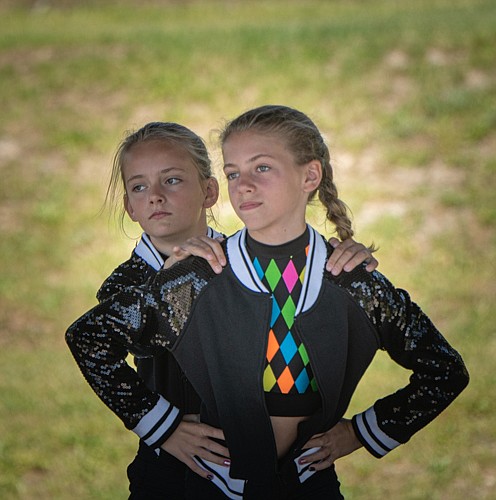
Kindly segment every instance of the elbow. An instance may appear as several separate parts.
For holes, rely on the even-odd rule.
[[[466,369],[465,365],[463,365],[462,378],[462,386],[461,390],[465,389],[468,385],[470,380],[470,376],[467,369]]]
[[[468,385],[470,380],[470,376],[466,367],[461,358],[459,363],[458,368],[456,372],[456,377],[454,377],[456,380],[456,385],[458,390],[457,393],[460,394]]]
[[[74,340],[74,338],[73,331],[69,328],[65,333],[65,341],[69,348],[73,344]]]
[[[76,344],[77,336],[77,332],[76,323],[73,323],[67,330],[65,333],[65,341],[70,350],[73,351]]]

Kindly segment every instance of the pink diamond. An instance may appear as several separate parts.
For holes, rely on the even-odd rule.
[[[283,278],[289,292],[291,293],[295,284],[296,283],[298,279],[298,275],[294,265],[292,261],[290,261],[287,266],[282,275]]]

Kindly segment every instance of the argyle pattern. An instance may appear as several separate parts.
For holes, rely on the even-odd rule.
[[[272,294],[272,311],[265,368],[263,382],[265,392],[273,392],[285,394],[300,394],[312,391],[317,392],[316,382],[310,367],[308,355],[304,345],[293,330],[296,307],[301,291],[305,273],[306,259],[308,250],[308,246],[293,256],[281,258],[271,258],[257,257],[253,260],[253,264],[260,279]]]

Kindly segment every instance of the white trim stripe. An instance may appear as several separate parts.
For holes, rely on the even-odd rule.
[[[311,308],[316,301],[322,287],[324,270],[327,256],[326,246],[322,236],[309,225],[309,250],[306,262],[306,271],[301,293],[295,312],[295,316]],[[269,293],[257,274],[246,248],[246,228],[244,228],[228,239],[227,244],[227,251],[232,270],[241,283],[254,292]]]
[[[323,239],[319,233],[307,224],[309,231],[309,250],[306,263],[305,275],[300,296],[295,313],[295,316],[310,309],[316,301],[321,289],[323,282],[324,267],[326,262],[327,254],[326,247]]]
[[[147,445],[153,447],[174,423],[179,414],[179,409],[174,406],[161,396],[153,409],[146,414],[132,431],[136,433]]]
[[[232,270],[243,285],[255,292],[269,293],[268,291],[260,280],[253,265],[252,264],[246,249],[245,238],[246,240],[246,228],[244,228],[228,239],[227,244],[227,251]]]
[[[141,239],[133,251],[155,270],[158,271],[162,268],[164,264],[164,260],[160,253],[154,246],[150,238],[146,233],[142,233]],[[211,227],[207,227],[207,236],[211,238],[216,239],[220,237],[224,237],[224,235],[218,232]]]
[[[157,271],[161,269],[164,263],[164,260],[160,254],[153,245],[147,234],[143,233],[140,241],[134,250],[135,253],[142,258],[155,270]]]
[[[363,438],[375,452],[381,456],[385,455],[393,449],[397,447],[401,444],[383,432],[379,427],[377,423],[377,418],[373,407],[371,407],[364,412],[356,416],[356,423]]]
[[[245,485],[245,480],[231,478],[229,474],[230,468],[227,466],[221,466],[207,460],[205,460],[195,456],[194,459],[197,464],[203,469],[209,472],[213,477],[211,482],[217,486],[229,499],[242,499]]]
[[[296,458],[294,460],[298,474],[298,479],[301,484],[314,474],[317,472],[314,470],[310,470],[312,463],[302,464],[298,463],[301,458],[320,450],[319,446],[306,450]]]
[[[220,237],[222,238],[226,237],[221,233],[220,233],[209,226],[208,225],[207,231],[207,235],[209,238],[216,239]]]

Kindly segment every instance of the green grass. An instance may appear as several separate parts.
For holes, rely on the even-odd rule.
[[[245,109],[268,102],[288,104],[309,113],[328,139],[341,196],[353,210],[358,240],[379,245],[380,268],[398,286],[407,288],[466,359],[472,378],[470,386],[444,414],[405,445],[378,462],[362,450],[337,463],[344,491],[350,499],[490,499],[496,486],[496,426],[492,362],[496,355],[494,316],[496,244],[495,238],[496,68],[494,61],[496,6],[490,0],[343,1],[198,1],[176,2],[91,1],[5,2],[0,3],[0,176],[0,250],[4,263],[0,277],[0,498],[41,498],[115,499],[127,497],[126,468],[136,449],[136,438],[98,401],[82,378],[62,339],[67,326],[95,302],[94,294],[104,278],[129,254],[134,244],[100,214],[113,153],[124,132],[153,120],[180,121],[205,137],[218,161],[212,130]],[[350,411],[361,409],[405,381],[407,375],[379,354],[352,403]],[[216,214],[226,233],[238,227],[224,190]],[[312,221],[323,223],[318,207],[311,207]],[[127,224],[131,236],[139,232]]]

